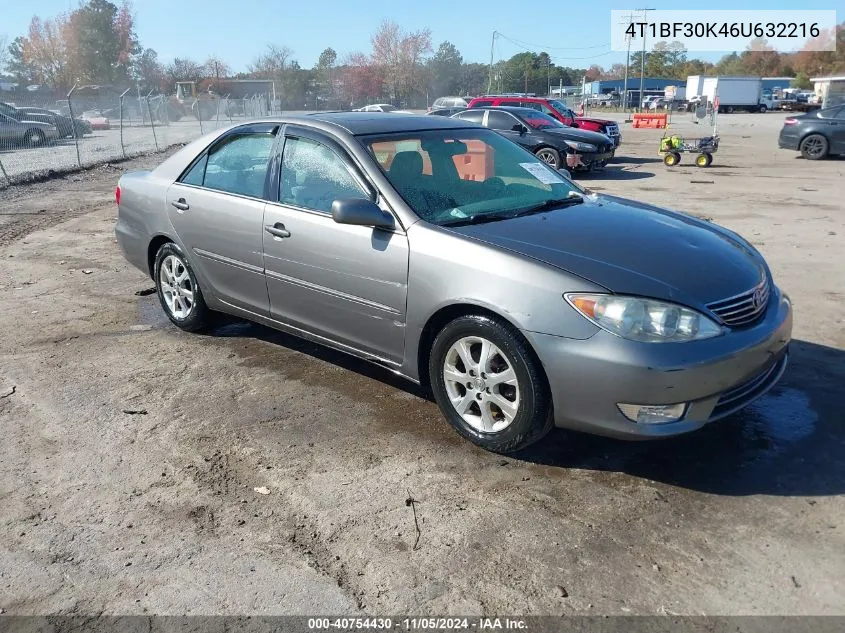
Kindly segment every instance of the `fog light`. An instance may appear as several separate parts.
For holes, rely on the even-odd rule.
[[[622,414],[630,420],[637,423],[646,424],[659,424],[673,422],[682,419],[686,411],[687,403],[682,403],[670,405],[643,405],[619,403],[617,405]]]

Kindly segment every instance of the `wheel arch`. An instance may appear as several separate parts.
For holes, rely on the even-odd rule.
[[[544,379],[548,382],[545,369],[539,356],[534,349],[530,341],[522,334],[518,325],[510,318],[485,305],[467,302],[447,304],[441,307],[431,314],[423,327],[417,343],[417,369],[420,386],[430,387],[429,362],[433,342],[438,333],[450,322],[457,318],[465,316],[485,316],[502,322],[510,326],[523,341],[534,357],[543,374]]]
[[[568,145],[567,149],[556,147],[548,142],[542,141],[536,146],[531,151],[535,154],[544,149],[550,149],[556,151],[560,155],[565,154],[569,152]]]
[[[154,279],[155,260],[159,249],[166,243],[175,243],[175,240],[164,234],[156,234],[151,240],[147,249],[147,262],[149,274],[151,279]]]
[[[807,131],[800,137],[799,141],[799,145],[808,137],[814,135],[822,136],[827,142],[830,147],[831,142],[827,135],[823,131],[816,129],[812,129]]]

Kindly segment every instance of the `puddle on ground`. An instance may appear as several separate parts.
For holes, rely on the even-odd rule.
[[[792,388],[784,387],[771,392],[737,415],[741,420],[743,437],[765,453],[773,455],[780,454],[791,444],[811,435],[815,429],[819,415],[811,408],[808,396],[802,391]]]
[[[156,329],[166,327],[170,323],[161,306],[156,295],[152,295],[139,298],[138,303],[138,326],[148,326],[147,329]]]

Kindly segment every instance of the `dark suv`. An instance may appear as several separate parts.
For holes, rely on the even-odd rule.
[[[565,104],[559,100],[532,96],[491,95],[476,97],[469,102],[468,108],[507,106],[532,108],[556,119],[565,125],[604,134],[611,138],[615,149],[621,144],[621,135],[618,124],[614,121],[590,117],[578,116]]]
[[[555,169],[567,169],[571,171],[588,171],[594,168],[602,168],[613,155],[613,143],[605,134],[568,127],[547,115],[530,108],[510,107],[494,107],[492,108],[472,108],[456,114],[452,117],[483,125],[497,132],[533,153],[539,158]]]

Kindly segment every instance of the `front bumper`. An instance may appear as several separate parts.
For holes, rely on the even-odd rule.
[[[754,326],[707,340],[689,343],[639,343],[623,339],[602,330],[589,339],[579,340],[529,332],[525,332],[544,366],[551,386],[556,426],[625,439],[644,439],[673,436],[696,430],[710,422],[735,412],[762,395],[776,383],[785,369],[792,328],[792,308],[787,296],[778,291],[772,297],[763,319]],[[690,403],[682,420],[661,424],[640,424],[629,420],[618,410],[617,403],[633,403],[643,405],[664,405]]]
[[[604,164],[612,159],[614,155],[613,151],[598,153],[573,152],[566,154],[566,164],[570,169],[583,170],[589,169],[594,165]]]

